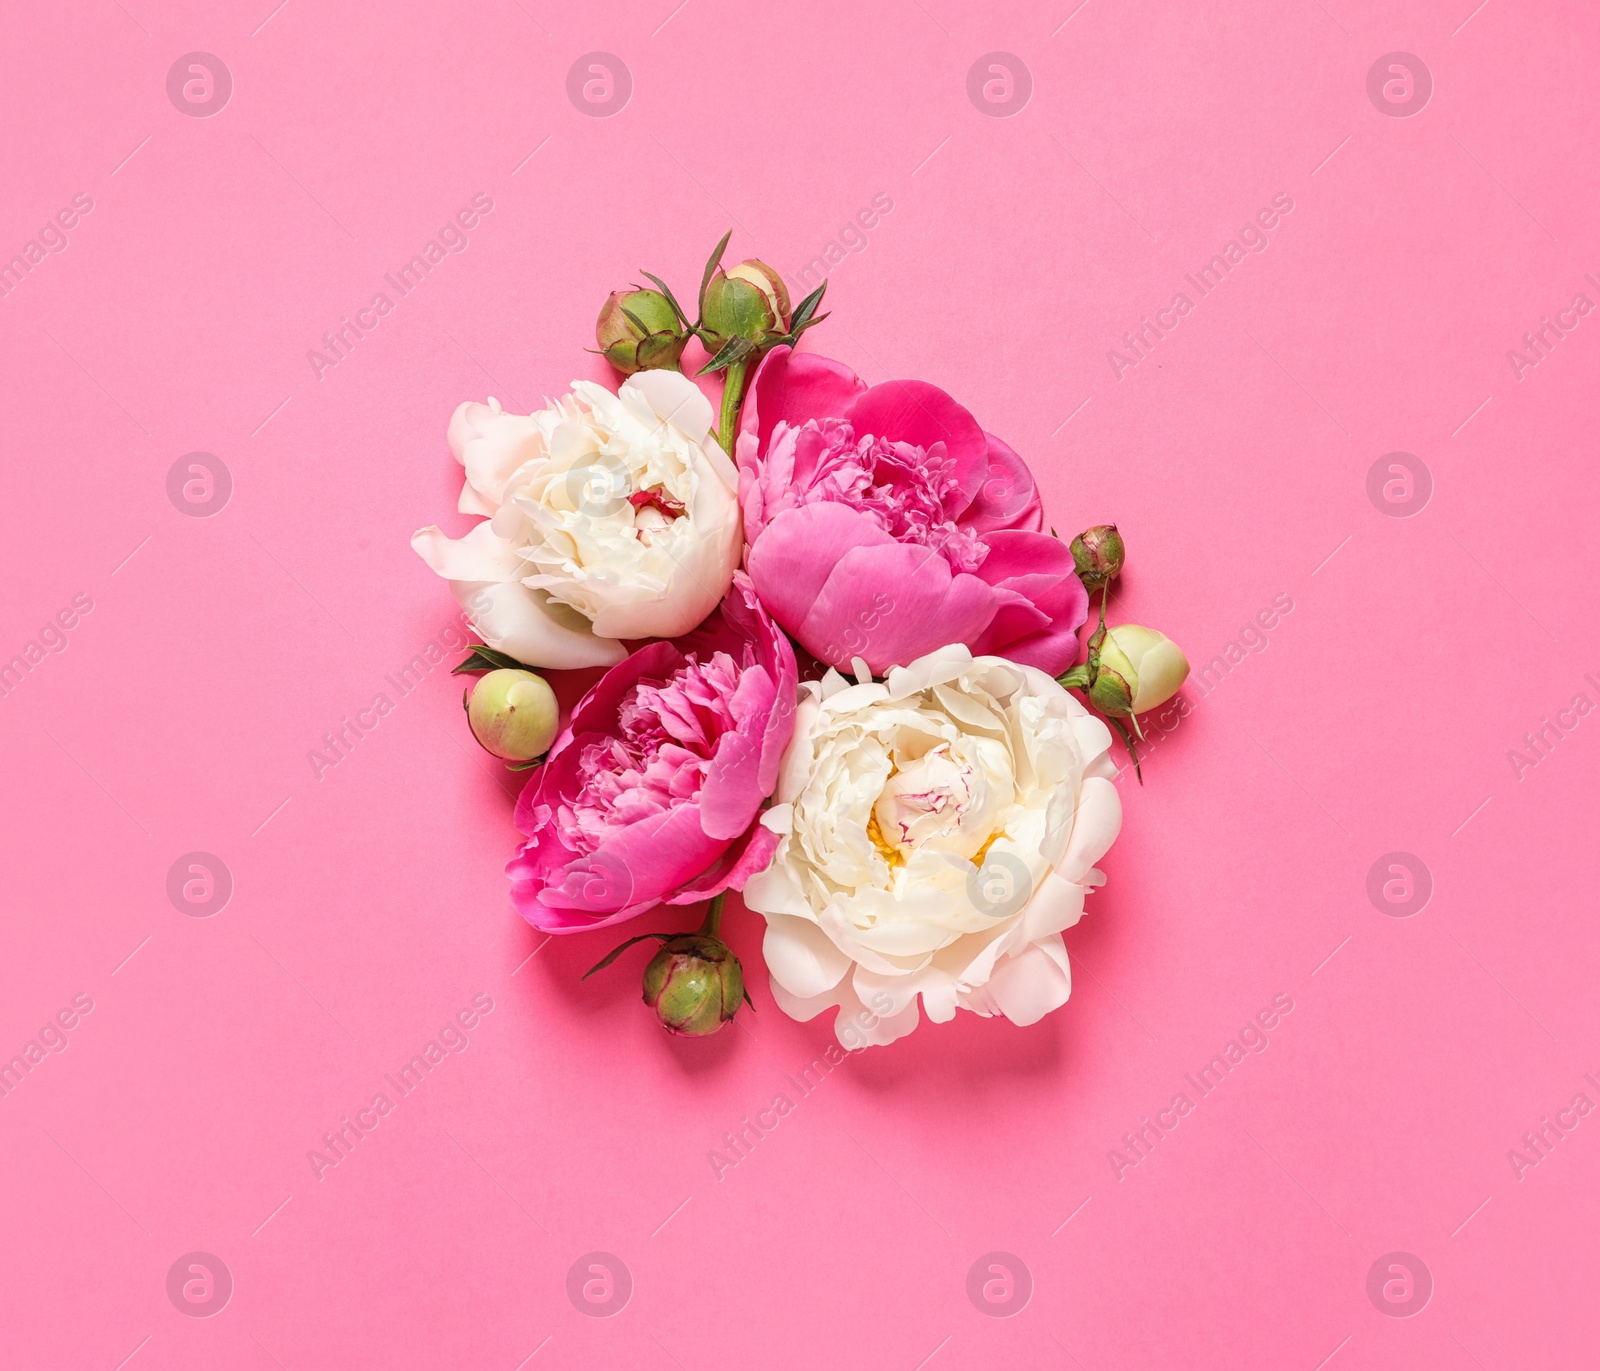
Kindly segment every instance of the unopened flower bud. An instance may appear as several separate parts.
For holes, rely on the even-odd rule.
[[[756,259],[748,259],[726,272],[718,266],[706,284],[701,303],[701,324],[710,336],[706,346],[714,350],[733,337],[745,338],[761,346],[762,350],[776,342],[789,328],[791,306],[787,288],[780,274],[772,267]]]
[[[478,741],[490,754],[512,763],[530,761],[548,751],[558,732],[558,705],[551,687],[541,676],[525,670],[504,668],[486,672],[468,691],[464,701],[470,728]]]
[[[742,968],[736,955],[717,935],[693,932],[668,939],[648,964],[643,975],[643,998],[671,1034],[702,1037],[719,1031],[736,1013],[745,995]]]
[[[1091,593],[1100,589],[1120,574],[1125,560],[1125,549],[1123,541],[1115,525],[1092,526],[1073,539],[1070,548],[1080,578]]]
[[[628,374],[647,369],[677,368],[680,355],[689,336],[668,298],[657,290],[637,289],[629,292],[613,292],[607,299],[597,320],[596,337],[600,350],[619,371]]]
[[[1159,706],[1171,698],[1183,684],[1190,670],[1189,664],[1180,648],[1162,633],[1139,625],[1121,625],[1108,629],[1099,650],[1099,674],[1089,693],[1096,706],[1108,714],[1139,714]],[[1107,707],[1097,693],[1108,677],[1114,678],[1103,690],[1109,702],[1125,697],[1127,703],[1120,710]]]

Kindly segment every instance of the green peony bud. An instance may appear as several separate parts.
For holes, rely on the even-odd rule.
[[[619,371],[628,374],[647,369],[678,369],[680,355],[689,336],[671,303],[663,293],[649,289],[637,289],[629,292],[612,292],[602,308],[596,326],[596,337],[600,350]]]
[[[1120,715],[1144,713],[1166,702],[1179,690],[1189,673],[1189,663],[1179,647],[1162,633],[1139,625],[1121,625],[1108,629],[1100,647],[1098,677],[1090,689],[1090,698],[1103,713]],[[1121,709],[1109,709],[1097,693],[1109,675],[1118,679],[1105,689],[1108,701],[1124,697],[1128,703]]]
[[[745,338],[765,351],[787,332],[790,321],[790,301],[785,282],[775,268],[751,258],[725,272],[719,265],[707,280],[701,299],[701,324],[707,336],[704,343],[714,353],[731,338]]]
[[[745,995],[741,964],[730,948],[716,935],[700,932],[668,938],[643,971],[643,998],[671,1034],[702,1037],[719,1031],[736,1013]]]
[[[1091,593],[1097,591],[1120,574],[1125,560],[1125,546],[1115,525],[1098,525],[1088,529],[1073,539],[1070,548],[1080,578]]]
[[[470,687],[464,699],[469,725],[476,739],[490,754],[510,762],[528,762],[548,751],[558,732],[558,705],[551,687],[541,676],[526,670],[503,668],[487,672]]]

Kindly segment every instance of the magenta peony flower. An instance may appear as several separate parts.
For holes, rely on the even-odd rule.
[[[1067,544],[1041,531],[1042,511],[1032,477],[1021,458],[939,388],[919,381],[893,381],[868,388],[843,364],[778,346],[764,359],[746,402],[737,449],[747,549],[745,565],[756,592],[775,620],[817,658],[847,670],[857,655],[878,675],[947,644],[965,644],[977,655],[1000,655],[1057,675],[1074,662],[1088,600]]]
[[[684,638],[645,646],[611,669],[579,703],[547,760],[526,786],[516,807],[516,825],[528,839],[507,867],[515,907],[532,925],[555,934],[620,923],[661,903],[691,903],[733,888],[766,866],[779,836],[757,822],[763,803],[776,787],[779,763],[793,731],[798,670],[791,645],[760,605],[746,576],[738,572],[728,595],[709,620]]]

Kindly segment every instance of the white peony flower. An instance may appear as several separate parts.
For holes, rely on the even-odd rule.
[[[432,527],[416,532],[411,544],[433,570],[446,579],[485,642],[532,666],[563,668],[611,665],[627,655],[621,640],[675,637],[697,626],[726,594],[743,547],[735,468],[711,436],[712,406],[692,382],[676,371],[650,370],[628,377],[616,395],[595,383],[575,381],[572,392],[526,418],[506,412],[497,403],[463,402],[450,421],[447,441],[467,475],[457,509],[488,518],[457,540]]]
[[[1094,866],[1119,832],[1121,815],[1108,729],[1048,674],[959,646],[946,647],[889,672],[886,683],[850,683],[835,672],[802,686],[794,734],[765,823],[783,836],[769,867],[745,885],[744,902],[767,918],[764,952],[778,1006],[801,1021],[838,1005],[835,1031],[846,1048],[893,1041],[916,1028],[919,996],[930,1020],[948,1022],[960,1008],[1029,1025],[1068,1000],[1071,979],[1061,932],[1081,918],[1085,893],[1105,879]]]

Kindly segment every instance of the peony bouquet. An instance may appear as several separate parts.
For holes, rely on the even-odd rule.
[[[1039,494],[1025,461],[940,388],[915,380],[867,385],[845,365],[797,348],[820,314],[826,283],[793,307],[780,274],[758,260],[723,269],[726,235],[706,263],[693,322],[663,280],[609,296],[597,320],[597,348],[624,378],[615,391],[587,381],[528,417],[471,401],[456,409],[446,436],[465,477],[457,511],[482,518],[460,539],[426,527],[412,546],[450,586],[482,641],[456,670],[476,675],[464,705],[479,744],[527,776],[514,815],[523,842],[507,867],[515,909],[536,928],[563,935],[625,923],[665,905],[706,904],[698,932],[642,932],[611,950],[596,971],[640,941],[660,944],[643,973],[644,1000],[671,1033],[718,1032],[748,1001],[742,966],[719,934],[728,890],[766,920],[763,954],[777,1006],[801,1021],[836,1007],[835,1031],[845,1048],[886,1043],[962,1009],[1030,1025],[1068,1000],[1072,978],[1061,933],[1078,921],[1122,820],[1112,733],[1137,761],[1138,717],[1178,691],[1189,665],[1169,638],[1139,625],[1106,626],[1105,607],[1126,552],[1114,525],[1093,526],[1068,543],[1046,529]],[[564,722],[543,671],[606,669]],[[722,379],[718,405],[680,368],[690,345],[707,354],[695,376]],[[1097,599],[1097,624],[1082,648],[1079,635]]]

